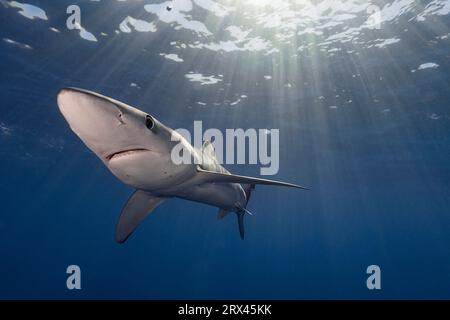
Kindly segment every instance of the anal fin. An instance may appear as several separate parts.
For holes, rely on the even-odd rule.
[[[229,211],[228,211],[224,209],[220,209],[218,213],[218,216],[217,216],[219,220],[223,219],[224,217],[228,215]]]

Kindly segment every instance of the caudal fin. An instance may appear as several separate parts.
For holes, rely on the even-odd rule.
[[[218,172],[213,171],[205,170],[198,166],[197,170],[199,174],[205,182],[218,183],[232,183],[247,184],[244,186],[244,190],[246,197],[246,202],[245,207],[239,208],[236,213],[237,217],[240,236],[243,241],[244,237],[244,217],[247,213],[253,215],[246,208],[256,184],[265,185],[269,185],[289,187],[297,188],[302,189],[309,190],[308,188],[298,185],[285,182],[278,181],[251,177]],[[223,209],[219,210],[218,218],[221,219],[226,216],[228,212]]]
[[[244,240],[244,217],[245,213],[243,212],[237,212],[236,215],[237,215],[239,231],[241,240]]]

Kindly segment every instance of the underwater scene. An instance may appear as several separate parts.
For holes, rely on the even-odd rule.
[[[450,0],[90,0],[30,0],[18,1],[0,0],[0,299],[450,299]],[[174,161],[175,142],[182,142],[181,159]],[[184,160],[208,158],[207,162],[179,164]]]

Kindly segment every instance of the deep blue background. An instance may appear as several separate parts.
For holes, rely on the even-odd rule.
[[[187,50],[181,53],[185,62],[179,64],[163,59],[158,53],[171,51],[170,41],[191,36],[162,25],[158,32],[114,35],[90,42],[65,29],[65,8],[74,1],[27,1],[46,9],[50,21],[24,19],[13,9],[0,8],[0,38],[8,38],[30,44],[34,49],[26,50],[2,41],[0,45],[0,122],[9,129],[0,134],[0,298],[181,298],[266,299],[363,298],[450,298],[450,89],[449,41],[429,42],[450,29],[448,15],[420,24],[401,20],[389,30],[394,34],[408,26],[412,32],[402,34],[402,42],[383,49],[361,49],[358,58],[344,52],[331,57],[320,52],[300,56],[294,63],[282,53],[274,57],[242,52],[225,54],[202,50]],[[280,172],[275,178],[312,186],[310,192],[263,186],[257,188],[248,207],[256,215],[246,219],[246,241],[240,241],[234,216],[218,222],[215,208],[176,199],[167,202],[141,226],[125,245],[117,245],[112,237],[120,210],[132,191],[114,178],[100,162],[69,129],[56,107],[55,94],[63,86],[78,86],[117,98],[150,113],[169,126],[191,128],[194,120],[202,120],[205,128],[279,128],[281,136]],[[109,3],[100,7],[108,16],[99,20],[99,4],[83,1],[90,32],[112,34],[124,15],[141,12],[141,3]],[[189,71],[224,75],[224,82],[217,86],[198,86],[183,77]],[[77,263],[82,269],[82,291],[66,290],[66,266]],[[380,265],[382,272],[382,291],[367,291],[365,269],[372,264]],[[243,93],[249,98],[236,107],[214,106],[213,102],[231,99]],[[235,172],[254,175],[259,173],[258,166],[228,166]],[[413,73],[409,72],[424,62],[437,62],[441,67]],[[269,85],[262,78],[281,65],[282,70]],[[61,29],[61,34],[48,31],[50,25]],[[289,90],[281,85],[287,81],[295,85]],[[217,89],[226,83],[231,83],[224,92]],[[140,90],[129,86],[130,82],[139,83]],[[207,107],[196,105],[197,100],[207,102]]]

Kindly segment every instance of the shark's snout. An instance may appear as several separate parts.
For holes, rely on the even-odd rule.
[[[71,88],[61,89],[58,94],[57,101],[60,110],[66,120],[71,128],[86,145],[104,161],[111,160],[107,158],[124,151],[146,149],[141,142],[146,122],[146,114],[140,111],[115,100],[84,90]]]
[[[73,89],[62,89],[59,93],[57,99],[59,108],[71,128],[82,138],[94,138],[99,135],[110,133],[113,127],[124,123],[123,116],[123,111],[119,109],[116,105],[108,101],[81,91]]]

